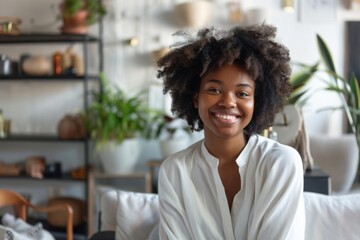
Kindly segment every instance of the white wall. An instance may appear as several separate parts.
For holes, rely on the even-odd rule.
[[[174,18],[173,9],[175,3],[184,2],[167,0],[157,1],[139,1],[105,1],[109,6],[113,6],[107,19],[113,23],[114,28],[107,28],[105,37],[108,41],[119,43],[114,46],[106,46],[107,58],[107,73],[122,86],[132,91],[149,86],[155,87],[160,84],[155,77],[154,65],[150,58],[151,50],[173,43],[177,39],[171,38],[171,34],[181,27]],[[336,67],[339,72],[343,74],[344,68],[345,20],[355,20],[360,19],[356,14],[358,10],[348,10],[345,3],[337,3],[332,15],[318,10],[319,14],[312,15],[307,12],[302,16],[300,9],[304,7],[301,1],[295,1],[295,10],[292,14],[281,10],[281,0],[255,0],[249,1],[243,0],[242,5],[245,11],[255,8],[265,8],[267,15],[266,21],[278,27],[278,40],[286,45],[290,50],[292,61],[312,64],[319,60],[319,56],[316,41],[316,33],[323,37],[332,52]],[[334,135],[343,133],[343,117],[341,112],[324,111],[319,113],[319,109],[329,106],[340,106],[336,94],[318,90],[325,86],[319,79],[315,79],[310,83],[315,92],[309,101],[308,105],[303,110],[307,128],[310,134],[320,133]],[[233,25],[227,21],[227,0],[213,0],[213,15],[208,25],[227,28]],[[135,47],[126,46],[120,42],[134,36],[138,37],[140,42],[139,46]],[[302,1],[315,3],[318,1]],[[114,21],[111,19],[119,19]]]
[[[182,27],[175,21],[173,12],[174,4],[181,1],[169,0],[136,0],[132,1],[118,0],[104,0],[109,12],[104,22],[105,56],[105,72],[112,82],[119,85],[130,93],[135,93],[145,88],[150,87],[149,99],[159,107],[168,109],[169,105],[161,95],[161,84],[156,77],[155,64],[151,57],[151,51],[173,43],[175,39],[170,35]],[[64,83],[22,82],[10,83],[1,81],[0,94],[0,106],[4,111],[6,117],[11,118],[13,133],[56,133],[57,122],[67,113],[76,111],[82,107],[82,89],[81,84]],[[340,73],[344,71],[344,45],[345,33],[344,21],[350,19],[360,19],[358,10],[346,10],[343,3],[337,3],[335,16],[330,21],[322,22],[327,16],[322,16],[323,12],[319,10],[318,19],[309,17],[302,21],[299,20],[300,0],[296,1],[295,12],[289,13],[281,11],[280,0],[242,0],[244,10],[261,7],[267,11],[267,22],[271,23],[278,28],[278,40],[285,44],[290,50],[292,60],[311,64],[319,59],[315,37],[316,33],[320,34],[325,40],[332,51],[336,66]],[[0,0],[0,16],[16,16],[23,19],[22,32],[57,32],[61,24],[57,19],[59,0]],[[340,113],[326,112],[316,113],[322,107],[338,105],[337,97],[332,94],[318,90],[310,100],[309,104],[304,110],[304,114],[308,131],[312,134],[322,133],[329,134],[338,134],[342,132],[342,117]],[[0,53],[5,53],[15,60],[22,53],[43,54],[49,57],[57,50],[64,50],[67,46],[60,45],[56,47],[38,46],[7,46],[0,46]],[[219,27],[228,27],[232,26],[227,19],[226,0],[213,0],[213,14],[209,24]],[[142,161],[161,156],[156,142],[145,143],[144,149],[152,149],[152,151],[143,151]],[[91,65],[94,72],[97,65],[97,55],[96,48],[91,51]],[[133,37],[137,37],[140,45],[133,47],[129,46],[124,42]],[[321,88],[322,84],[319,79],[315,79],[310,83],[313,89]],[[5,154],[0,145],[0,158],[13,160],[13,155]],[[50,159],[58,159],[60,156],[49,153]],[[91,33],[97,33],[97,26],[92,26]]]

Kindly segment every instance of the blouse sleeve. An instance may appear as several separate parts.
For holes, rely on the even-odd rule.
[[[299,240],[304,239],[305,229],[305,213],[303,199],[303,173],[302,162],[300,157],[296,150],[287,147],[283,149],[274,149],[270,155],[256,173],[256,188],[261,189],[254,205],[254,211],[253,218],[250,224],[249,239],[270,240]]]
[[[160,240],[172,240],[193,239],[190,233],[188,224],[185,218],[185,213],[183,205],[180,197],[174,189],[174,187],[167,176],[163,167],[161,167],[159,173],[159,199],[160,221],[159,230]]]

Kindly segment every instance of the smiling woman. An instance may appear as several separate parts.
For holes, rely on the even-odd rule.
[[[204,126],[205,144],[208,148],[211,154],[215,156],[221,156],[223,150],[215,146],[220,146],[226,142],[228,146],[244,146],[246,142],[244,131],[245,127],[250,123],[254,109],[254,96],[255,82],[243,69],[235,65],[225,65],[219,69],[206,74],[202,80],[200,86],[199,93],[194,95],[194,107],[198,109],[199,114]],[[224,186],[230,210],[235,195],[240,189],[240,176],[233,158],[224,158],[219,167],[219,174]]]
[[[180,44],[159,60],[159,77],[163,78],[165,93],[169,92],[172,98],[172,110],[175,116],[186,119],[192,130],[204,130],[204,139],[183,150],[168,157],[161,166],[159,173],[160,239],[268,239],[272,240],[291,239],[304,239],[305,223],[303,196],[303,171],[301,158],[295,149],[258,135],[263,130],[273,124],[275,114],[281,110],[290,91],[289,77],[290,73],[288,49],[274,41],[276,28],[266,25],[259,25],[246,28],[236,27],[227,31],[219,31],[212,28],[202,29],[195,38],[186,35],[188,41]]]
[[[221,68],[205,75],[202,81],[201,81],[199,93],[194,95],[194,104],[195,108],[199,109],[199,115],[203,122],[204,126],[204,136],[214,134],[220,136],[220,138],[223,133],[229,137],[241,134],[243,135],[243,130],[250,122],[253,114],[254,106],[254,95],[255,81],[242,69],[234,65],[226,65]]]

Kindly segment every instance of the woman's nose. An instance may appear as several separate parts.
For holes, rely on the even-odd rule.
[[[231,93],[224,93],[221,98],[219,102],[219,105],[224,107],[231,108],[235,108],[236,106],[236,100],[235,96]]]

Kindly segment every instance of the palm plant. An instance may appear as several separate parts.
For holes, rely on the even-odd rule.
[[[337,73],[332,59],[331,53],[323,39],[317,34],[317,41],[322,61],[325,66],[325,71],[329,74],[331,81],[326,89],[330,91],[334,91],[338,93],[339,96],[342,103],[342,107],[346,114],[351,130],[355,135],[357,142],[358,146],[360,146],[360,98],[359,100],[360,94],[359,84],[357,78],[354,73],[351,73],[349,79],[342,77]]]
[[[346,115],[350,128],[351,132],[354,133],[358,147],[360,148],[360,89],[358,80],[354,73],[351,73],[348,79],[339,75],[336,70],[333,60],[332,55],[327,45],[321,36],[317,35],[317,43],[321,60],[322,66],[317,63],[311,66],[303,65],[303,71],[294,79],[298,79],[295,83],[304,81],[307,82],[311,78],[318,72],[322,72],[327,74],[330,79],[327,83],[325,90],[330,91],[336,92],[341,100],[341,106],[328,108],[326,109],[334,110],[339,109],[343,109]],[[294,95],[292,99],[298,101],[297,96],[303,97],[304,93],[300,93],[299,95]],[[360,176],[360,163],[359,165],[358,172],[358,176]]]

